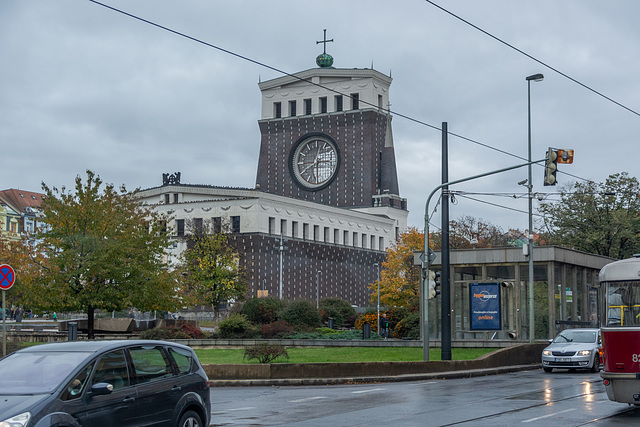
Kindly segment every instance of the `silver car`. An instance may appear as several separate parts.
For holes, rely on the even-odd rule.
[[[593,372],[599,372],[600,368],[600,354],[601,341],[599,329],[566,329],[558,334],[548,347],[545,348],[542,353],[542,361],[544,372],[552,372],[553,368],[576,369],[589,369]]]

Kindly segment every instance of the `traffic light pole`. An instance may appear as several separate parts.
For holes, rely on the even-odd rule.
[[[429,205],[432,198],[437,191],[445,187],[456,184],[500,173],[530,165],[546,161],[546,158],[534,161],[530,161],[520,164],[453,181],[444,183],[435,188],[428,196],[425,207],[424,250],[424,254],[422,264],[420,291],[421,303],[421,334],[423,342],[423,361],[429,361],[428,304],[428,272],[431,262],[429,258]],[[442,247],[441,252],[450,249]]]

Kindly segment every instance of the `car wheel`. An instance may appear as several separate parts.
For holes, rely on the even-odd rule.
[[[553,368],[549,367],[543,367],[544,371],[545,372],[549,373],[552,372]]]
[[[591,372],[596,373],[600,371],[600,368],[599,357],[597,354],[594,359],[593,366],[592,364]]]
[[[204,427],[201,420],[200,416],[196,412],[192,411],[186,411],[182,416],[178,424],[178,427]]]

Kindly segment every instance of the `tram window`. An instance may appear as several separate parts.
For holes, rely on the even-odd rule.
[[[640,282],[633,281],[610,283],[607,287],[607,326],[631,326],[640,325]]]

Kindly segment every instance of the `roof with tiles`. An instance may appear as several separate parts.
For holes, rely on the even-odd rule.
[[[45,195],[40,193],[16,189],[8,189],[6,190],[0,190],[0,200],[10,206],[15,210],[19,212],[25,212],[27,207],[34,208],[41,208]]]

